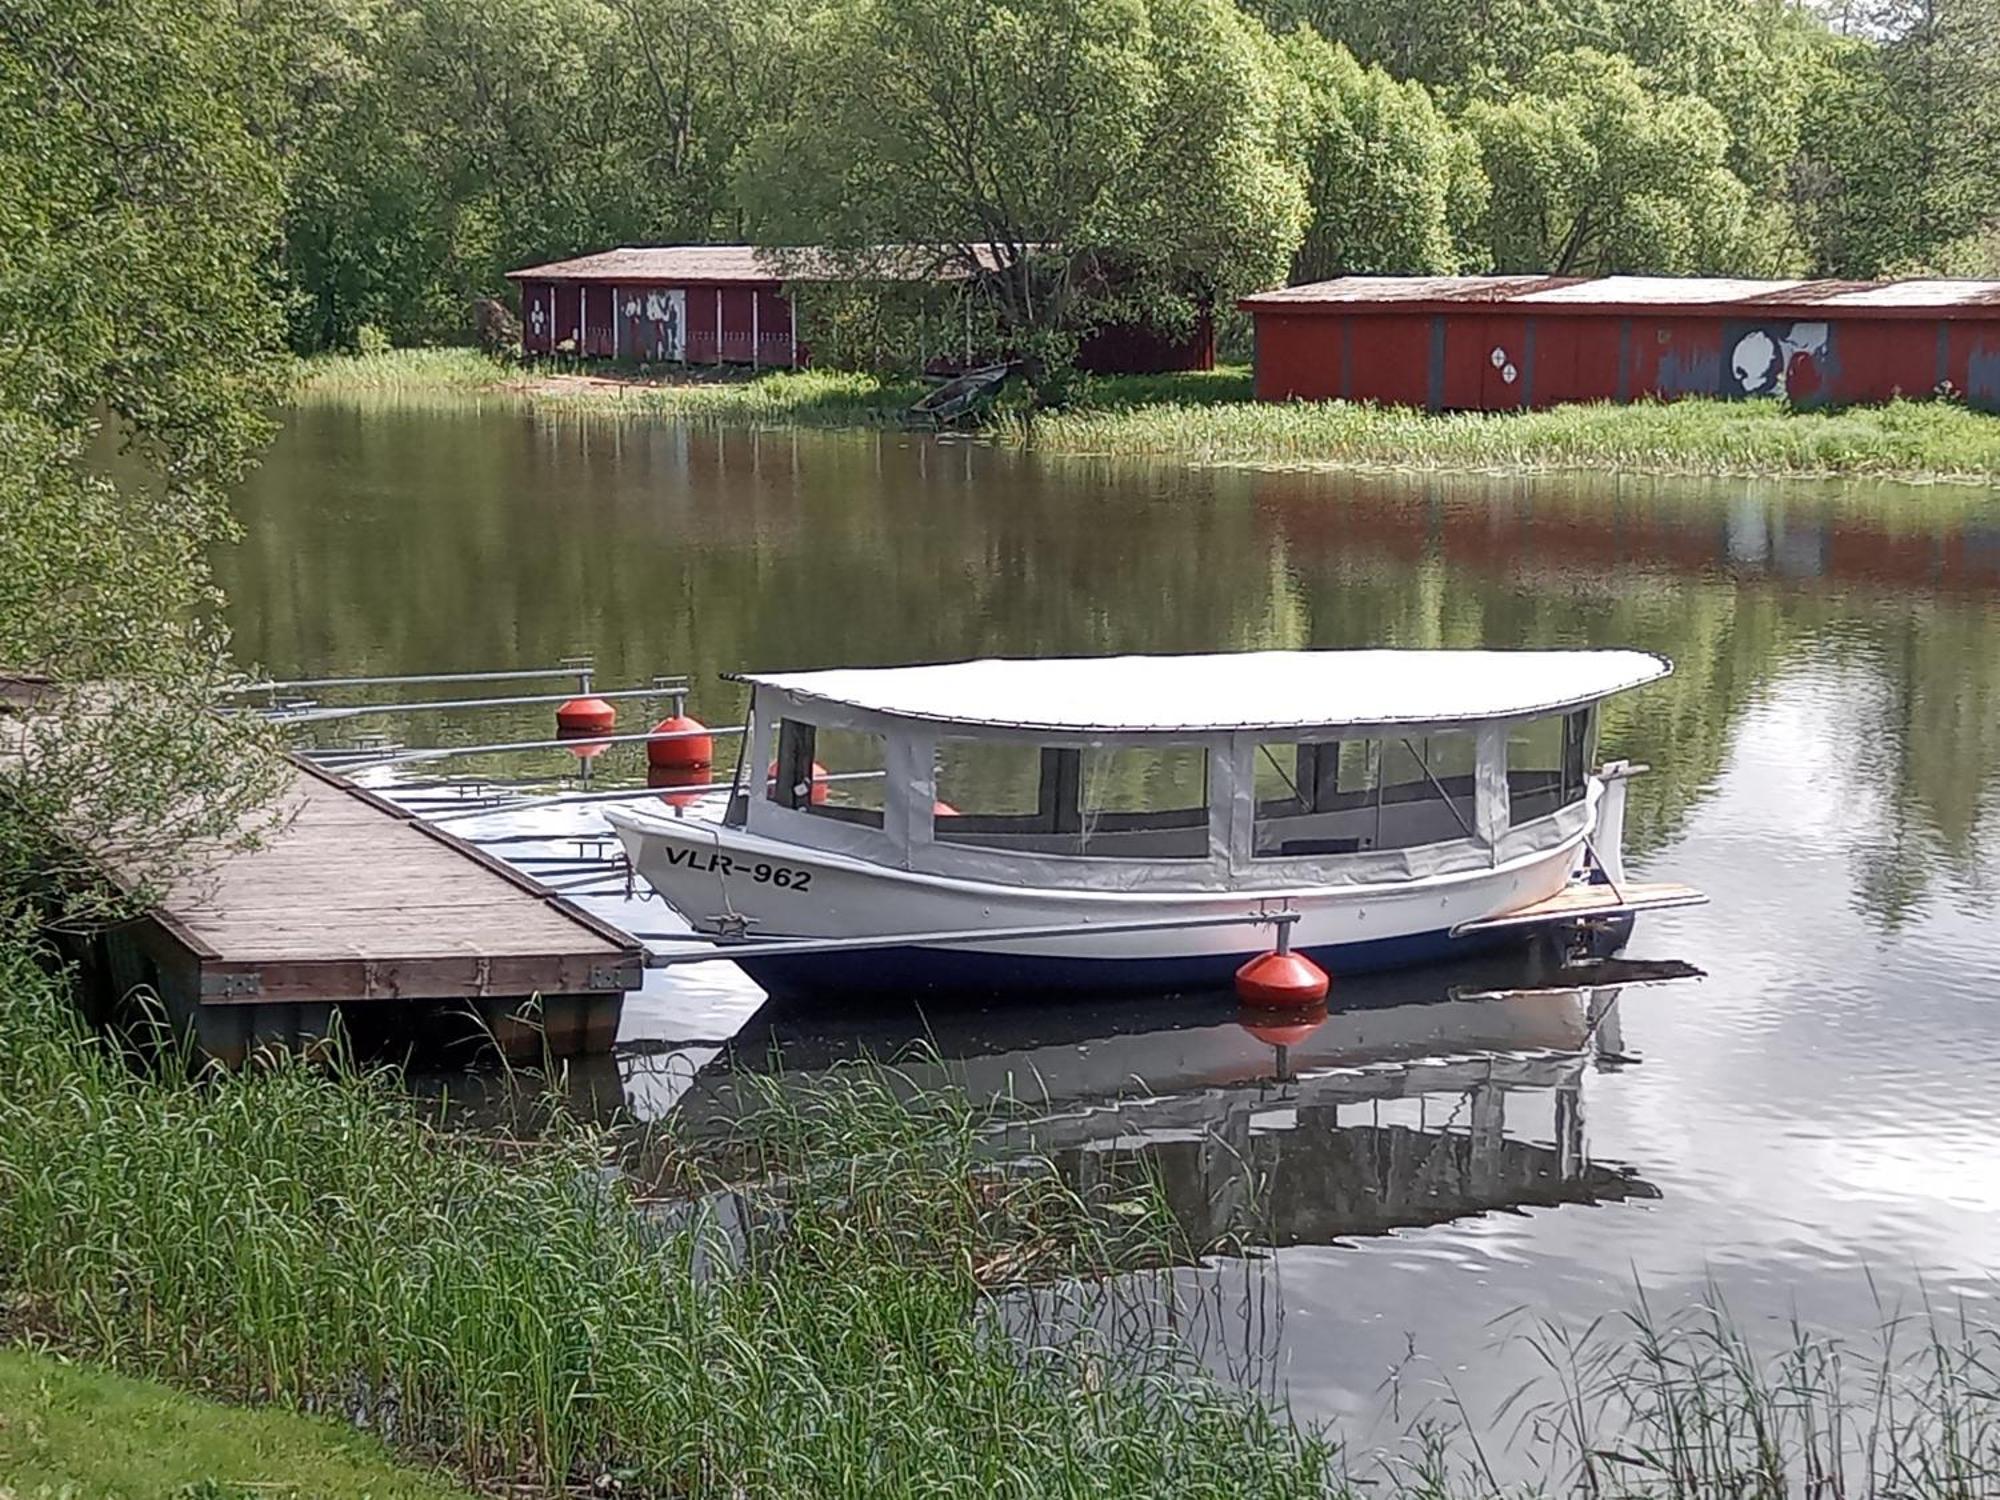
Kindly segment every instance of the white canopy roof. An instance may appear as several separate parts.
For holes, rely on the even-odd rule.
[[[1251,730],[1328,730],[1374,725],[1459,723],[1527,716],[1573,708],[1666,676],[1673,666],[1661,655],[1631,650],[1383,650],[1379,649],[1069,658],[995,659],[901,667],[730,675],[735,680],[869,712],[927,722],[1060,732],[1164,733]]]

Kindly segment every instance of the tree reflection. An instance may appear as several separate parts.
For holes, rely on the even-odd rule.
[[[1806,490],[1603,478],[1518,480],[1207,471],[1062,460],[893,434],[712,429],[504,407],[412,411],[320,400],[301,408],[242,499],[247,539],[219,562],[239,653],[283,674],[533,665],[589,650],[607,684],[674,670],[694,676],[700,717],[731,723],[743,705],[722,670],[897,662],[981,655],[1364,645],[1626,645],[1674,658],[1675,677],[1609,706],[1603,748],[1655,766],[1634,788],[1628,836],[1640,853],[1669,843],[1717,781],[1741,716],[1793,667],[1832,659],[1877,685],[1842,708],[1853,768],[1882,806],[1880,840],[1858,871],[1856,899],[1877,919],[1894,923],[1943,877],[1970,887],[1990,834],[2000,727],[2000,514],[1976,501],[1885,495],[1872,505]]]

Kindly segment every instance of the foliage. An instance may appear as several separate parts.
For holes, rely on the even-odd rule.
[[[2000,220],[2000,141],[1990,123],[2000,92],[2000,7],[1988,0],[1937,0],[1933,4],[1887,4],[1871,15],[1871,38],[1847,40],[1827,55],[1809,101],[1794,191],[1824,267],[1835,274],[1862,276],[1930,271],[1954,272],[1961,247]]]
[[[1488,207],[1488,185],[1474,145],[1442,116],[1421,84],[1396,81],[1378,67],[1363,68],[1344,47],[1329,42],[1307,26],[1286,37],[1287,52],[1307,91],[1311,109],[1305,117],[1303,151],[1311,172],[1311,220],[1304,240],[1293,258],[1291,280],[1296,283],[1355,273],[1451,273],[1476,267],[1475,243]]]
[[[1491,242],[1498,269],[1592,275],[1618,271],[1771,273],[1781,269],[1783,239],[1727,164],[1730,135],[1720,112],[1698,96],[1655,92],[1628,58],[1583,49],[1552,57],[1534,70],[1523,89],[1503,104],[1476,103],[1467,113],[1492,183]]]
[[[1003,338],[1035,355],[1058,355],[1095,320],[1144,314],[1170,327],[1193,317],[1192,299],[1225,299],[1281,278],[1306,214],[1301,174],[1280,140],[1296,89],[1272,39],[1223,0],[834,0],[806,23],[800,38],[796,98],[751,138],[737,181],[753,230],[768,243],[826,243],[866,266],[882,245],[927,246],[936,266],[973,277]],[[986,266],[975,246],[996,246],[998,265]]]
[[[290,62],[296,94],[311,100],[288,164],[293,189],[285,223],[285,269],[295,289],[292,340],[302,350],[350,347],[361,324],[378,324],[399,340],[465,337],[475,296],[505,293],[505,270],[615,244],[737,238],[741,228],[727,194],[727,164],[757,113],[785,94],[783,35],[797,7],[728,0],[435,0],[400,7],[373,0],[266,0],[251,16],[261,43]],[[287,42],[301,28],[321,40],[301,61]],[[322,6],[345,7],[332,27],[318,24]]]
[[[232,1396],[354,1416],[477,1477],[683,1496],[1103,1495],[1304,1496],[1324,1493],[1330,1453],[1271,1408],[1221,1387],[1188,1363],[1170,1334],[1112,1351],[1081,1315],[1023,1349],[1000,1326],[1001,1298],[1031,1279],[1093,1274],[1144,1254],[1166,1229],[1152,1200],[1080,1198],[1032,1159],[998,1169],[979,1152],[980,1114],[957,1094],[909,1095],[878,1068],[846,1069],[791,1095],[752,1096],[737,1135],[713,1146],[665,1138],[639,1158],[692,1200],[672,1209],[635,1203],[631,1176],[611,1172],[613,1141],[556,1118],[539,1137],[499,1144],[462,1139],[406,1102],[391,1075],[328,1072],[281,1059],[189,1085],[158,1081],[79,1029],[50,981],[20,960],[0,964],[0,1272],[18,1324],[102,1362]]]
[[[270,430],[265,410],[283,391],[289,371],[263,269],[274,235],[281,188],[268,153],[252,138],[232,7],[214,0],[32,0],[0,13],[0,293],[0,666],[55,678],[47,708],[64,726],[36,718],[0,774],[0,911],[77,861],[77,845],[116,861],[128,887],[142,887],[178,855],[181,842],[233,830],[270,786],[254,735],[207,713],[212,687],[228,671],[206,571],[205,549],[232,531],[224,496]]]
[[[0,1467],[14,1496],[86,1496],[93,1500],[338,1500],[443,1500],[466,1493],[438,1479],[394,1466],[379,1444],[334,1423],[283,1413],[232,1408],[97,1369],[16,1350],[0,1350]]]

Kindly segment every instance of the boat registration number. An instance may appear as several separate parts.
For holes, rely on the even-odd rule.
[[[704,852],[686,848],[670,848],[665,852],[668,867],[681,866],[697,871],[715,871],[724,876],[743,875],[755,883],[800,892],[809,890],[813,871],[765,861],[741,861],[718,851]]]

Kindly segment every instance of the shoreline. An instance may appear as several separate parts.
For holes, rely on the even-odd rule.
[[[2000,487],[2000,417],[1929,401],[1800,413],[1773,404],[1711,400],[1568,406],[1517,413],[1435,413],[1354,403],[1260,403],[1251,398],[1249,372],[1241,366],[1183,375],[1088,379],[1077,407],[1035,414],[1003,408],[982,432],[995,444],[1043,456],[1281,472],[1461,474],[1499,476],[1600,473],[1707,479],[1855,480],[1963,488]],[[652,378],[597,369],[568,372],[505,367],[465,348],[322,357],[302,364],[301,397],[449,406],[494,398],[536,410],[650,417],[717,424],[863,430],[899,429],[922,384],[847,372],[682,372]]]

